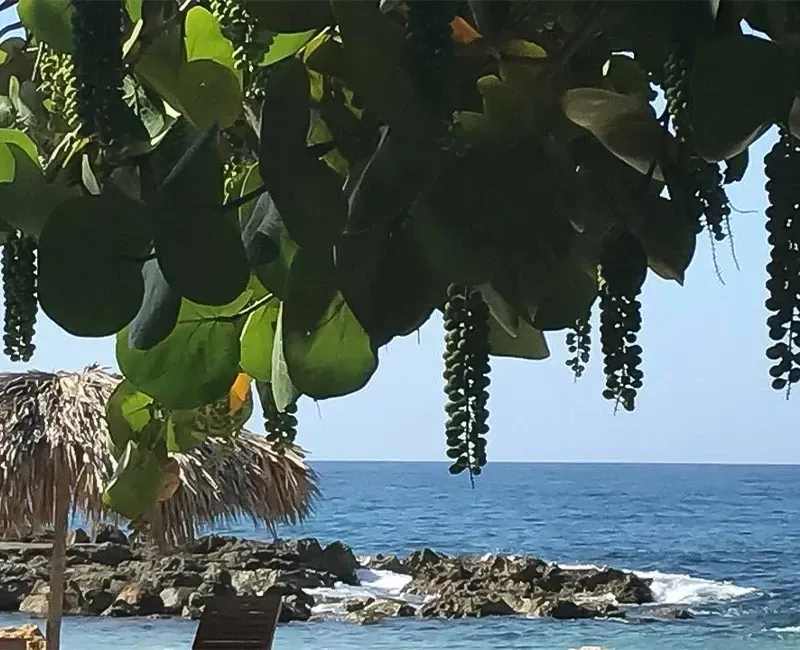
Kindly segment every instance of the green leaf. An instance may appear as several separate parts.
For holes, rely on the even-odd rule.
[[[660,159],[663,152],[673,146],[674,139],[660,126],[650,106],[644,98],[634,95],[626,95],[599,88],[576,88],[566,91],[562,98],[562,106],[567,118],[589,131],[612,153],[642,174],[647,174],[655,160]],[[660,166],[656,164],[653,177],[661,181],[665,180]]]
[[[332,283],[332,269],[330,263],[323,255],[312,254],[301,248],[294,257],[281,316],[283,352],[289,376],[299,391],[317,400],[349,394],[363,387],[375,371],[378,363],[370,339]]]
[[[240,348],[239,338],[244,318],[235,318],[245,304],[241,301],[250,298],[249,293],[223,308],[211,308],[184,301],[177,324],[169,336],[148,350],[134,350],[128,344],[129,333],[127,327],[117,335],[116,356],[120,370],[134,386],[168,408],[177,409],[188,409],[211,403],[226,394],[239,372]]]
[[[11,225],[31,236],[39,236],[48,217],[53,210],[69,199],[79,197],[82,191],[76,186],[69,187],[65,184],[64,177],[60,175],[51,183],[46,182],[38,161],[34,162],[25,150],[13,142],[0,144],[0,148],[7,148],[15,160],[14,183],[0,183],[0,203],[3,219]]]
[[[129,326],[128,330],[129,334],[128,345],[134,349],[145,350],[151,348],[166,338],[173,330],[178,320],[181,304],[181,296],[175,289],[168,284],[160,268],[157,260],[149,260],[143,265],[142,273],[144,281],[144,295],[141,307]]]
[[[154,243],[160,268],[170,286],[186,298],[198,303],[210,305],[224,305],[232,301],[245,290],[250,276],[246,255],[238,230],[219,208],[222,201],[222,165],[216,150],[216,128],[196,136],[192,144],[177,161],[160,189],[154,223]]]
[[[243,372],[260,381],[272,381],[272,368],[273,346],[275,340],[280,307],[280,302],[276,299],[270,301],[249,315],[242,332],[241,339],[241,358],[240,365]]]
[[[304,152],[303,156],[296,159],[285,159],[282,163],[276,160],[267,165],[261,164],[262,178],[292,240],[302,247],[321,249],[329,248],[340,236],[347,220],[347,203],[341,187],[341,178],[325,163]]]
[[[125,0],[126,9],[131,20],[134,24],[142,18],[142,4],[144,0]]]
[[[16,165],[13,153],[8,147],[3,144],[0,144],[0,183],[10,183],[14,180],[16,169]]]
[[[732,157],[743,151],[772,124],[786,122],[794,98],[788,57],[777,43],[749,35],[736,35],[717,39],[701,44],[696,51],[691,79],[693,143],[699,153],[709,161],[718,161]]]
[[[261,66],[270,66],[284,59],[294,55],[312,39],[316,32],[314,29],[296,33],[280,33],[275,35],[266,54],[261,62]]]
[[[0,130],[0,142],[5,143],[13,143],[22,149],[37,166],[39,166],[38,148],[34,141],[25,133],[16,129],[4,128]]]
[[[494,356],[536,360],[542,360],[547,358],[551,355],[544,335],[525,321],[520,320],[516,337],[512,337],[495,319],[491,317],[489,334],[490,354]]]
[[[158,457],[151,451],[140,447],[136,442],[129,441],[120,461],[114,476],[103,493],[103,503],[111,509],[129,519],[136,519],[150,510],[155,504],[161,481],[161,471]]]
[[[280,214],[268,193],[260,196],[247,222],[242,229],[242,239],[249,263],[264,286],[282,300],[285,296],[285,288],[290,266],[298,247],[289,235],[284,225]]]
[[[642,202],[640,212],[628,221],[631,230],[641,244],[647,256],[649,265],[659,276],[683,284],[686,271],[693,257],[696,246],[696,236],[693,224],[683,216],[672,201],[662,197],[650,197]]]
[[[294,384],[289,374],[284,352],[283,321],[284,302],[280,305],[273,347],[271,389],[278,410],[283,411],[298,398],[301,393]]]
[[[56,53],[71,53],[74,47],[71,22],[73,10],[70,0],[20,0],[17,6],[17,10],[20,20],[28,31],[40,42],[46,42]]]
[[[423,140],[411,137],[401,131],[384,129],[378,145],[359,178],[350,196],[347,223],[347,232],[354,233],[394,220],[436,179],[437,168],[441,161],[441,149],[434,140]]]
[[[40,236],[38,246],[38,288],[40,302],[45,313],[66,331],[77,336],[101,337],[113,334],[129,324],[141,307],[144,291],[140,258],[148,252],[150,241],[147,214],[143,205],[123,195],[87,196],[68,200],[53,211]]]
[[[127,380],[123,380],[117,386],[110,396],[106,406],[106,419],[112,443],[120,453],[125,449],[129,441],[135,441],[138,433],[144,430],[151,420],[151,413],[150,409],[154,400],[149,396],[139,391]]]
[[[196,426],[196,421],[198,414],[198,410],[181,410],[171,412],[167,420],[166,429],[166,442],[167,452],[176,454],[181,453],[185,453],[195,448],[203,443],[207,437],[203,432],[199,431]]]
[[[149,29],[158,30],[155,39],[143,50],[136,63],[135,69],[138,76],[176,110],[180,110],[180,75],[187,62],[185,42],[182,33],[182,25],[177,20],[165,25],[151,25]]]
[[[36,50],[30,51],[24,39],[17,37],[12,37],[0,43],[0,51],[5,59],[0,66],[0,92],[5,93],[7,92],[11,78],[15,76],[18,80],[30,79],[34,68],[36,57]]]
[[[267,2],[260,0],[243,0],[243,4],[246,10],[257,19],[262,26],[272,31],[288,33],[319,29],[335,23],[328,0],[271,0]]]
[[[420,102],[410,72],[410,62],[403,28],[386,15],[373,3],[344,0],[330,0],[342,38],[344,58],[344,77],[353,90],[373,112],[392,126],[404,127],[409,134],[418,131],[427,133],[431,125],[425,109]]]
[[[577,320],[586,316],[597,296],[598,290],[597,274],[588,273],[586,268],[579,259],[571,256],[560,260],[548,269],[541,299],[540,298],[533,322],[534,328],[543,331],[564,329],[573,325]]]
[[[307,134],[309,129],[311,100],[308,71],[300,58],[292,57],[272,66],[261,111],[259,164],[262,178],[273,168],[282,164],[285,157],[299,157],[305,152]]]
[[[382,346],[396,336],[403,336],[419,328],[429,317],[435,307],[444,300],[446,286],[433,279],[426,260],[419,247],[410,224],[377,227],[357,234],[345,234],[335,248],[336,277],[342,294],[353,313],[375,346]]]
[[[185,45],[187,61],[204,60],[214,61],[228,69],[237,76],[241,74],[235,66],[233,45],[222,33],[219,22],[212,13],[203,7],[195,6],[187,12],[185,20]]]
[[[224,129],[230,127],[242,114],[242,95],[239,82],[235,73],[214,60],[194,60],[183,66],[179,74],[178,107],[197,129],[205,129],[216,122]]]

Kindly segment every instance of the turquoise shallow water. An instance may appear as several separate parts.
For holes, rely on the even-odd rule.
[[[442,464],[318,463],[325,495],[315,518],[300,528],[282,530],[283,537],[313,535],[324,541],[343,539],[359,553],[404,552],[426,545],[446,552],[524,552],[567,564],[607,564],[651,575],[661,601],[680,603],[697,613],[695,620],[654,623],[488,619],[462,622],[396,621],[365,627],[331,621],[281,626],[276,637],[275,650],[370,648],[392,650],[439,648],[471,650],[481,648],[564,650],[595,645],[612,650],[720,650],[800,648],[800,467],[758,467],[493,464],[473,492],[465,481],[451,478]],[[65,621],[63,650],[188,650],[196,625],[183,621],[72,619]],[[247,525],[223,531],[239,535],[259,536]],[[18,617],[3,617],[1,623],[23,621]]]

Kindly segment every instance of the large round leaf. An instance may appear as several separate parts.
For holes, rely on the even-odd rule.
[[[123,453],[114,476],[106,488],[103,495],[103,503],[112,510],[129,519],[136,519],[150,510],[155,504],[161,480],[161,470],[159,458],[150,450],[143,448],[131,440]]]
[[[261,66],[270,66],[284,59],[294,55],[309,42],[316,32],[316,30],[308,30],[297,33],[283,33],[275,34],[272,40],[268,51],[261,62]]]
[[[490,354],[494,356],[536,360],[542,360],[547,358],[551,355],[544,335],[525,321],[520,320],[516,332],[516,336],[511,336],[498,321],[491,317],[489,334]]]
[[[233,44],[223,36],[219,22],[212,13],[203,7],[195,6],[187,12],[185,20],[185,45],[187,61],[204,60],[214,61],[230,70],[235,74],[239,74],[235,65]]]
[[[210,60],[194,60],[184,65],[179,72],[179,90],[177,95],[181,111],[198,129],[204,129],[216,122],[223,128],[229,128],[242,114],[242,97],[239,82],[234,72],[216,61]]]
[[[69,199],[80,197],[82,193],[78,187],[66,185],[63,175],[59,175],[53,182],[46,182],[38,161],[32,159],[28,151],[13,140],[0,144],[0,149],[6,149],[14,159],[14,182],[0,183],[0,208],[3,220],[12,226],[31,236],[38,236],[51,212]]]
[[[789,63],[785,53],[775,42],[749,35],[736,35],[710,41],[699,47],[695,57],[691,80],[691,114],[693,130],[693,142],[699,153],[709,160],[718,161],[732,157],[744,150],[761,134],[766,125],[787,121],[793,99],[793,93]]]
[[[168,337],[148,350],[135,350],[128,345],[129,335],[127,328],[117,335],[116,354],[120,370],[135,387],[169,408],[188,409],[214,402],[226,393],[238,375],[240,354],[239,337],[244,318],[232,318],[244,307],[241,299],[223,308],[211,308],[184,301],[177,324]]]
[[[284,299],[287,279],[292,260],[298,247],[288,234],[280,214],[268,193],[260,195],[251,213],[243,224],[242,231],[242,239],[249,262],[260,282],[279,298]]]
[[[145,350],[151,348],[166,338],[173,330],[177,322],[181,305],[181,296],[166,280],[160,268],[157,260],[148,260],[144,265],[142,271],[145,290],[141,307],[128,328],[130,348]]]
[[[40,42],[44,42],[58,53],[71,53],[74,47],[71,22],[73,10],[70,0],[20,0],[17,6],[17,10],[20,20],[28,31]]]
[[[153,398],[139,391],[128,380],[124,380],[115,388],[106,405],[106,421],[112,442],[117,452],[121,453],[126,449],[128,442],[132,441],[136,442],[138,435],[151,421],[151,408],[153,404]]]
[[[664,146],[673,140],[659,124],[646,98],[635,95],[626,95],[599,88],[576,88],[567,91],[562,98],[562,107],[567,117],[576,124],[588,130],[613,154],[643,174],[647,174],[665,150]],[[656,163],[652,177],[664,181],[660,167]]]
[[[378,362],[370,339],[332,282],[333,274],[330,260],[319,254],[311,254],[300,248],[295,256],[291,267],[286,297],[281,315],[282,335],[282,348],[289,377],[299,391],[317,399],[322,399],[349,394],[362,388],[376,370]]]
[[[259,158],[260,169],[262,176],[272,167],[283,164],[283,158],[287,156],[293,157],[302,154],[305,149],[310,120],[310,83],[307,69],[301,59],[292,57],[275,64],[271,70],[265,90],[265,96],[261,111],[260,134],[261,152]]]
[[[419,247],[410,223],[393,228],[380,227],[357,234],[346,234],[335,248],[336,274],[341,291],[348,305],[375,345],[380,347],[396,336],[408,334],[422,325],[429,317],[435,307],[444,300],[445,284],[436,281]]]
[[[597,296],[598,287],[597,274],[588,273],[586,267],[577,258],[569,257],[554,263],[547,271],[542,296],[538,303],[533,323],[534,328],[542,331],[559,330],[569,327],[588,313]]]
[[[187,299],[206,305],[223,305],[229,303],[246,289],[250,275],[246,256],[239,233],[220,211],[204,211],[191,214],[176,210],[162,211],[156,215],[155,234],[155,245],[159,266],[170,286]]]
[[[75,335],[101,337],[115,333],[130,323],[140,309],[144,293],[141,258],[149,251],[150,234],[143,205],[121,194],[82,197],[65,202],[50,215],[40,236],[38,247],[38,267],[39,299],[46,314],[68,332]]]
[[[277,327],[280,306],[280,302],[276,299],[271,300],[249,315],[243,329],[241,336],[241,359],[240,364],[242,371],[257,380],[269,382],[272,378],[272,366],[273,348]]]

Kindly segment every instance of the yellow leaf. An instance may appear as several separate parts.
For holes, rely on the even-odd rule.
[[[482,38],[481,34],[469,24],[469,23],[459,16],[458,16],[451,22],[452,30],[452,40],[456,43],[465,45]]]
[[[229,404],[230,414],[232,415],[238,412],[246,402],[249,396],[251,388],[251,377],[244,373],[239,373],[229,392]]]

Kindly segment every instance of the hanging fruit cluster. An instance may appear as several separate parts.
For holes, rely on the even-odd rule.
[[[620,405],[627,411],[634,411],[637,392],[642,386],[644,374],[640,368],[642,349],[637,342],[637,336],[641,326],[641,304],[638,299],[646,268],[646,258],[638,241],[628,231],[624,231],[607,245],[601,264],[602,287],[600,293],[600,335],[603,355],[606,387],[602,393],[604,398],[615,402],[615,407]]]
[[[475,289],[454,284],[449,287],[447,301],[444,308],[445,348],[444,356],[445,364],[444,376],[447,399],[445,410],[447,415],[446,432],[448,450],[447,455],[453,461],[449,471],[454,474],[468,471],[471,478],[480,474],[487,461],[485,436],[489,429],[487,405],[490,367],[489,360],[488,322],[489,310],[480,292]]]
[[[49,113],[59,119],[68,131],[78,126],[75,75],[73,60],[70,54],[58,54],[44,44],[41,49],[38,69],[40,82],[38,88],[39,92],[45,97],[44,104]],[[55,130],[59,130],[59,126],[54,126]]]
[[[694,53],[693,46],[687,38],[681,38],[673,44],[666,60],[664,74],[664,86],[667,109],[679,142],[679,167],[681,171],[683,190],[682,198],[687,215],[695,222],[698,233],[707,227],[714,241],[724,241],[729,223],[730,208],[726,193],[722,185],[723,178],[719,171],[719,165],[707,162],[697,155],[692,146],[691,97],[690,79]]]
[[[125,107],[121,92],[124,74],[121,39],[125,4],[123,0],[104,0],[100,2],[89,0],[71,0],[74,11],[72,18],[72,27],[74,42],[74,60],[76,79],[77,114],[80,120],[82,135],[86,137],[96,136],[102,145],[112,145],[120,132],[120,116]]]
[[[768,279],[766,285],[768,296],[765,307],[772,313],[767,320],[769,336],[775,342],[767,351],[767,356],[773,363],[770,372],[773,388],[788,391],[800,380],[800,208],[800,192],[797,185],[800,177],[800,144],[785,128],[781,128],[778,140],[765,158],[768,200],[766,228],[769,234],[770,260],[767,266]]]
[[[255,20],[239,0],[211,0],[210,7],[212,13],[219,23],[222,33],[234,46],[233,58],[236,68],[242,72],[244,82],[245,94],[248,99],[262,99],[264,94],[261,63],[269,48],[270,39],[259,39],[257,24]]]
[[[583,374],[590,359],[591,343],[591,326],[589,314],[586,317],[578,320],[573,327],[566,335],[566,342],[570,356],[565,363],[572,371],[576,379],[580,378]]]
[[[280,411],[275,402],[271,385],[267,384],[260,388],[260,392],[266,437],[277,451],[286,450],[294,445],[297,433],[297,406],[296,402],[288,405],[284,411]]]
[[[4,351],[9,360],[27,362],[32,358],[35,348],[33,341],[38,307],[35,251],[36,247],[35,240],[17,231],[10,232],[2,251],[2,272],[4,303]]]

